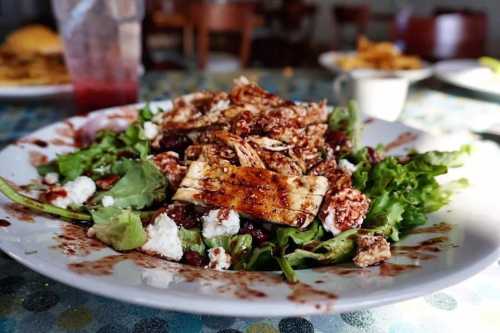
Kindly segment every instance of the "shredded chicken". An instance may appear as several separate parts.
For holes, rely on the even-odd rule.
[[[170,185],[175,189],[177,188],[184,177],[187,171],[187,167],[181,164],[179,160],[179,156],[177,153],[169,151],[170,152],[161,153],[153,156],[153,161],[158,168],[165,174],[168,180]]]

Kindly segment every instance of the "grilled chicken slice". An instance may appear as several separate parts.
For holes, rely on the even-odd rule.
[[[231,208],[244,215],[280,224],[304,228],[310,224],[316,215],[324,195],[327,191],[328,185],[326,178],[319,176],[303,176],[287,177],[268,170],[257,168],[226,166],[222,167],[209,165],[203,162],[192,162],[187,174],[173,198],[175,200],[190,202],[202,205],[210,205]]]

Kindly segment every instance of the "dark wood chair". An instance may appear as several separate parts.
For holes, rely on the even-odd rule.
[[[395,35],[398,44],[402,46],[405,53],[418,55],[424,58],[432,61],[437,60],[459,58],[475,58],[484,55],[487,37],[487,17],[483,14],[446,14],[428,17],[421,17],[413,16],[406,20],[404,25],[398,25],[395,29]]]
[[[196,30],[197,61],[199,69],[205,69],[208,61],[210,46],[210,35],[212,32],[225,33],[238,33],[241,37],[241,41],[239,53],[240,66],[245,67],[249,61],[251,50],[251,44],[252,32],[255,26],[259,24],[259,18],[254,14],[255,4],[251,3],[221,3],[197,2],[190,5],[190,17]]]
[[[358,36],[367,34],[368,25],[370,20],[371,13],[371,9],[369,5],[363,4],[359,5],[334,5],[332,8],[332,14],[335,24],[335,32],[334,47],[338,48],[342,42],[341,37],[342,27],[347,25],[351,25],[355,27],[356,31],[356,39],[349,43],[354,43]]]
[[[156,62],[151,55],[153,51],[148,42],[149,37],[155,35],[161,35],[182,34],[182,46],[184,55],[190,58],[194,53],[194,48],[193,25],[190,20],[189,5],[187,1],[179,0],[145,0],[146,10],[143,26],[143,36],[142,40],[143,46],[143,63],[148,68],[163,68],[168,65]]]

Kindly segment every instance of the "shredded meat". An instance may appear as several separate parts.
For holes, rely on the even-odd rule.
[[[379,235],[359,235],[357,238],[357,253],[353,260],[356,265],[360,267],[366,267],[377,264],[391,258],[390,244],[383,236]]]
[[[181,164],[179,160],[179,155],[174,152],[167,152],[154,155],[153,160],[155,164],[166,176],[170,184],[174,189],[178,189],[177,188],[184,177],[187,171],[187,167]]]

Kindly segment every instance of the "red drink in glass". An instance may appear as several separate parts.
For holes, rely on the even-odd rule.
[[[79,113],[83,114],[91,110],[95,110],[112,106],[130,104],[138,101],[138,80],[133,81],[133,80],[123,82],[105,83],[89,79],[88,80],[80,79],[74,83],[74,91],[75,99]]]
[[[98,109],[137,102],[138,98],[138,77],[140,65],[141,45],[141,23],[144,9],[142,0],[53,0],[52,2],[58,21],[59,30],[63,38],[65,59],[68,68],[72,79],[78,112],[82,114]]]

